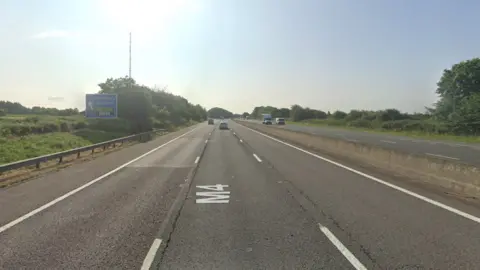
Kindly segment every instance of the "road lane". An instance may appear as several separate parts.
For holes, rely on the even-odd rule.
[[[288,192],[279,181],[280,176],[270,171],[229,131],[216,130],[212,135],[204,154],[199,164],[200,166],[193,180],[190,192],[163,255],[159,269],[355,269],[325,235],[321,231],[317,223]],[[215,192],[219,192],[216,200],[212,197]],[[210,192],[208,197],[205,192]]]
[[[311,134],[333,138],[355,142],[360,142],[372,145],[380,146],[389,149],[399,150],[422,155],[429,154],[441,159],[454,160],[458,160],[466,163],[480,166],[480,144],[472,144],[420,139],[403,136],[356,131],[331,127],[308,126],[291,124],[282,126],[272,125],[273,128],[281,128],[294,131],[306,132]],[[260,121],[252,120],[253,122],[260,123]]]
[[[125,148],[118,148],[118,151],[105,155],[100,154],[92,160],[73,165],[55,172],[50,172],[23,183],[6,188],[0,189],[0,204],[3,208],[0,212],[0,226],[1,226],[63,195],[95,179],[144,154],[178,137],[191,131],[196,128],[202,128],[207,126],[204,123],[178,131],[166,134],[156,138],[149,142],[136,144]]]
[[[213,127],[202,125],[195,131],[132,163],[111,175],[12,227],[0,234],[0,269],[19,269],[23,268],[34,269],[139,269],[156,234],[187,176],[195,165],[194,160],[204,149],[206,140]]]
[[[417,267],[416,269],[476,269],[480,263],[478,252],[480,248],[480,238],[471,236],[480,234],[480,224],[469,220],[363,177],[330,164],[253,132],[238,124],[231,125],[239,137],[262,159],[263,163],[283,176],[283,180],[291,184],[292,193],[298,192],[306,200],[301,204],[310,209],[311,214],[324,222],[343,243],[351,244],[354,255],[365,253],[379,269],[401,269]],[[480,216],[478,208],[465,205],[463,207],[476,216]]]

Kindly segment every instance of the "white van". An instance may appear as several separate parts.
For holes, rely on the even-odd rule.
[[[277,125],[285,125],[285,119],[283,118],[276,118],[275,121]]]

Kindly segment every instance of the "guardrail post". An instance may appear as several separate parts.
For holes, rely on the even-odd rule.
[[[94,154],[95,149],[92,149],[92,154]]]
[[[77,154],[77,158],[81,158],[80,157],[81,152],[78,152]]]
[[[107,145],[104,145],[103,148],[103,150],[106,150]]]
[[[60,156],[58,163],[61,163],[63,160],[63,156]]]
[[[40,161],[37,161],[36,164],[36,168],[39,169],[40,167]]]

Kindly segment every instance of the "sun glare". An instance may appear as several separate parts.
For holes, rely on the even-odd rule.
[[[108,15],[108,17],[113,23],[126,30],[134,32],[146,32],[160,30],[168,25],[171,20],[177,16],[180,16],[183,11],[195,5],[194,0],[103,0],[103,7]]]

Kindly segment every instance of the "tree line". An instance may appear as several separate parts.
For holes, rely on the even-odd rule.
[[[123,134],[130,134],[148,131],[155,128],[168,130],[195,122],[205,121],[207,117],[207,110],[198,104],[193,104],[183,97],[169,93],[166,89],[157,89],[138,84],[134,79],[127,77],[109,78],[104,82],[99,84],[100,89],[99,93],[114,93],[118,95],[118,119],[86,119],[81,116],[85,113],[76,109],[63,109],[36,107],[28,108],[17,102],[0,101],[0,136],[23,136],[31,134],[40,134],[54,132],[68,132],[88,129]],[[27,116],[22,118],[7,118],[8,114],[19,114]],[[76,115],[80,117],[68,118]],[[60,116],[58,117],[42,117],[49,116]]]
[[[289,108],[278,108],[271,106],[256,106],[250,114],[246,112],[242,114],[251,118],[260,118],[263,113],[269,113],[274,117],[283,117],[295,122],[306,121],[316,122],[333,126],[345,126],[372,129],[382,129],[400,131],[418,131],[430,133],[480,136],[480,57],[454,64],[450,69],[445,69],[437,85],[436,92],[440,99],[430,107],[425,107],[425,112],[419,113],[406,113],[393,108],[375,111],[371,110],[353,110],[346,112],[339,110],[333,112],[303,107],[297,104],[293,105]]]
[[[0,99],[0,116],[3,116],[7,114],[27,114],[46,115],[63,116],[67,116],[79,114],[79,110],[75,108],[70,109],[62,109],[42,107],[36,106],[29,108],[24,106],[18,102],[2,101]]]
[[[103,83],[98,84],[101,89],[99,93],[114,93],[118,95],[118,117],[129,121],[131,132],[141,132],[150,130],[153,128],[170,128],[187,124],[192,121],[200,122],[205,121],[207,117],[207,110],[198,104],[195,105],[189,102],[186,98],[176,95],[167,92],[165,88],[161,89],[147,87],[143,85],[137,84],[135,80],[127,76],[115,79],[109,78]]]

